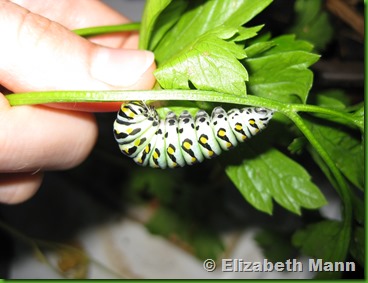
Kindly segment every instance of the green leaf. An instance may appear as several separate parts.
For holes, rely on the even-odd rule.
[[[305,229],[299,230],[293,235],[292,239],[293,245],[300,248],[303,253],[316,259],[321,259],[325,262],[337,262],[345,260],[350,240],[350,233],[349,228],[345,227],[342,222],[337,221],[327,220],[321,222],[315,223],[308,226]],[[319,278],[330,279],[338,278],[342,275],[338,272],[321,272],[315,277]]]
[[[364,119],[364,105],[363,105],[357,109],[354,114],[354,116],[358,117],[362,117],[360,118]]]
[[[245,52],[247,55],[247,57],[256,57],[257,54],[263,53],[271,48],[275,46],[275,43],[271,41],[266,41],[268,42],[257,42],[253,44],[252,44],[246,48],[245,47]]]
[[[364,200],[363,196],[358,197],[355,193],[352,197],[353,207],[354,218],[357,223],[361,225],[364,225],[365,221],[365,207]]]
[[[235,166],[227,166],[226,173],[248,202],[261,211],[271,214],[273,209],[272,198],[280,205],[294,213],[301,214],[301,207],[312,209],[318,208],[326,204],[326,200],[318,188],[311,182],[309,174],[297,163],[275,149],[271,149],[264,152],[259,148],[252,149],[248,145],[245,160],[242,164]]]
[[[249,79],[247,72],[239,60],[245,58],[246,55],[243,49],[234,42],[234,36],[236,41],[238,35],[242,38],[254,36],[260,27],[245,29],[238,29],[222,26],[201,36],[166,63],[161,65],[154,73],[157,80],[163,89],[187,89],[191,88],[191,83],[196,89],[207,90],[211,90],[240,95],[246,94],[245,81]]]
[[[188,5],[188,1],[184,0],[176,0],[171,2],[171,3],[160,15],[157,20],[155,24],[154,31],[149,42],[148,50],[155,50],[156,47],[165,34],[172,28],[180,18],[183,13]]]
[[[329,20],[328,15],[323,9],[323,1],[319,0],[309,1],[311,0],[297,0],[295,3],[296,20],[294,24],[289,31],[290,32],[296,34],[298,38],[306,40],[314,44],[316,50],[323,50],[332,38],[333,34],[333,28]]]
[[[238,1],[226,0],[219,1],[213,0],[208,1],[191,1],[187,11],[181,16],[179,20],[164,36],[154,50],[157,62],[160,64],[168,60],[179,52],[184,49],[203,34],[213,29],[222,25],[238,28],[250,20],[272,2],[269,0],[260,0],[256,1],[250,0],[242,0]]]
[[[307,141],[305,137],[298,137],[294,139],[293,140],[288,147],[288,150],[293,154],[301,154],[304,148],[307,143]]]
[[[322,107],[325,107],[338,110],[344,110],[350,103],[349,99],[348,98],[342,90],[326,90],[326,91],[318,93],[315,97],[315,104],[316,104]]]
[[[283,36],[272,41],[277,45],[267,51],[256,57],[245,59],[245,66],[249,73],[249,83],[247,81],[248,93],[288,103],[306,102],[308,94],[313,82],[313,72],[307,68],[320,59],[318,55],[308,52],[309,44],[302,41],[296,41],[293,36]]]
[[[326,151],[339,169],[349,181],[362,190],[364,189],[364,154],[362,141],[352,133],[341,127],[335,124],[323,124],[313,120],[305,120],[306,125],[308,126],[318,141]]]
[[[271,49],[266,50],[262,55],[262,56],[278,54],[279,53],[294,51],[300,51],[311,52],[313,49],[313,45],[307,41],[303,40],[296,39],[295,35],[291,34],[286,34],[271,39],[271,41],[275,46]]]
[[[365,232],[363,227],[356,227],[353,232],[353,235],[351,244],[350,248],[350,252],[354,259],[363,267],[365,266],[365,259],[366,261],[365,252]]]
[[[308,145],[308,150],[311,155],[312,158],[317,164],[330,182],[332,186],[337,190],[335,191],[339,191],[339,185],[331,172],[329,167],[328,167],[324,161],[318,153],[313,147],[309,146]]]
[[[334,115],[322,113],[313,113],[313,116],[321,118],[330,121],[339,123],[354,129],[360,124],[364,125],[363,124],[364,114],[364,107],[360,108],[360,104],[351,106],[350,98],[346,95],[344,91],[336,89],[331,89],[320,92],[309,98],[311,98],[310,104],[315,104],[322,107],[327,108],[334,110],[340,111],[346,118],[338,117]],[[345,119],[349,116],[349,118],[354,119],[354,123],[352,123],[350,119]],[[358,112],[352,113],[354,111]]]
[[[149,45],[149,41],[152,36],[154,26],[158,18],[164,9],[170,4],[172,0],[153,0],[149,1],[146,1],[146,2],[142,18],[142,20],[140,32],[140,38],[139,45],[140,49],[147,49]]]
[[[360,120],[360,122],[363,126],[364,124],[364,117],[365,119],[364,112],[365,112],[364,105],[362,106],[356,110],[353,114],[353,116]]]

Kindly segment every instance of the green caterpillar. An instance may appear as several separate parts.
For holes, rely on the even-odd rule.
[[[212,112],[211,117],[203,110],[199,111],[194,118],[186,111],[182,112],[178,118],[173,112],[168,113],[167,117],[162,121],[154,108],[138,101],[134,101],[127,104],[122,104],[114,124],[114,136],[119,145],[121,152],[130,157],[138,164],[142,166],[150,166],[154,168],[177,168],[202,162],[205,158],[210,159],[221,154],[222,150],[228,150],[234,148],[238,143],[250,138],[265,128],[273,115],[273,111],[264,108],[254,107],[248,107],[240,109],[233,109],[227,112],[222,107],[216,107]]]

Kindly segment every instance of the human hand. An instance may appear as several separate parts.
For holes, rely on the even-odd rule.
[[[138,38],[137,33],[118,34],[95,37],[87,40],[75,35],[69,30],[91,26],[119,24],[128,22],[127,18],[96,0],[65,0],[61,1],[45,0],[0,0],[0,27],[2,39],[0,46],[0,85],[13,92],[59,90],[149,89],[154,85],[154,78],[152,72],[155,68],[153,54],[149,52],[137,50]],[[94,117],[88,113],[52,108],[44,106],[26,106],[10,107],[4,96],[0,92],[0,203],[18,203],[30,198],[37,190],[42,180],[42,171],[47,170],[66,169],[77,165],[85,159],[94,145],[98,133]],[[114,110],[120,106],[116,102],[105,104],[94,104],[94,109],[89,104],[63,105],[74,110]]]

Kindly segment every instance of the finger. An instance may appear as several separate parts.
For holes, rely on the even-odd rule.
[[[7,40],[6,44],[0,44],[0,83],[14,92],[51,90],[55,89],[62,90],[135,89],[150,89],[154,83],[154,78],[151,71],[154,64],[154,58],[152,52],[133,50],[111,49],[94,44],[73,34],[62,26],[38,15],[33,14],[13,3],[0,1],[0,26],[7,26],[2,35]]]
[[[42,173],[38,173],[32,174],[28,173],[12,174],[0,174],[0,203],[14,204],[22,202],[28,199],[35,194],[41,184],[42,180]]]
[[[11,0],[11,2],[15,3],[25,8],[34,13],[42,15],[50,19],[50,20],[58,22],[71,29],[81,28],[96,25],[103,25],[120,24],[129,22],[130,20],[105,4],[97,0],[65,0],[61,1],[49,0],[45,0],[41,1],[37,0]]]
[[[109,25],[122,24],[130,22],[130,20],[105,4],[96,0],[66,0],[62,1],[48,0],[38,1],[40,0],[10,0],[12,1],[36,14],[41,15],[53,21],[60,23],[71,30],[85,27]],[[120,33],[111,35],[95,37],[92,40],[96,43],[112,47],[137,48],[138,38],[138,33]]]
[[[27,106],[15,107],[8,111],[0,111],[0,123],[2,126],[0,133],[0,172],[31,172],[49,169],[65,169],[73,167],[81,163],[87,156],[92,149],[95,143],[97,135],[97,128],[93,116],[85,113],[53,109],[45,107]]]

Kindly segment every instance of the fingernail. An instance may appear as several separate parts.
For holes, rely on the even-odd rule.
[[[127,87],[133,85],[138,82],[141,77],[154,62],[154,55],[151,51],[135,50],[114,49],[102,47],[96,51],[96,52],[91,65],[91,74],[94,78],[111,85],[118,87]]]

